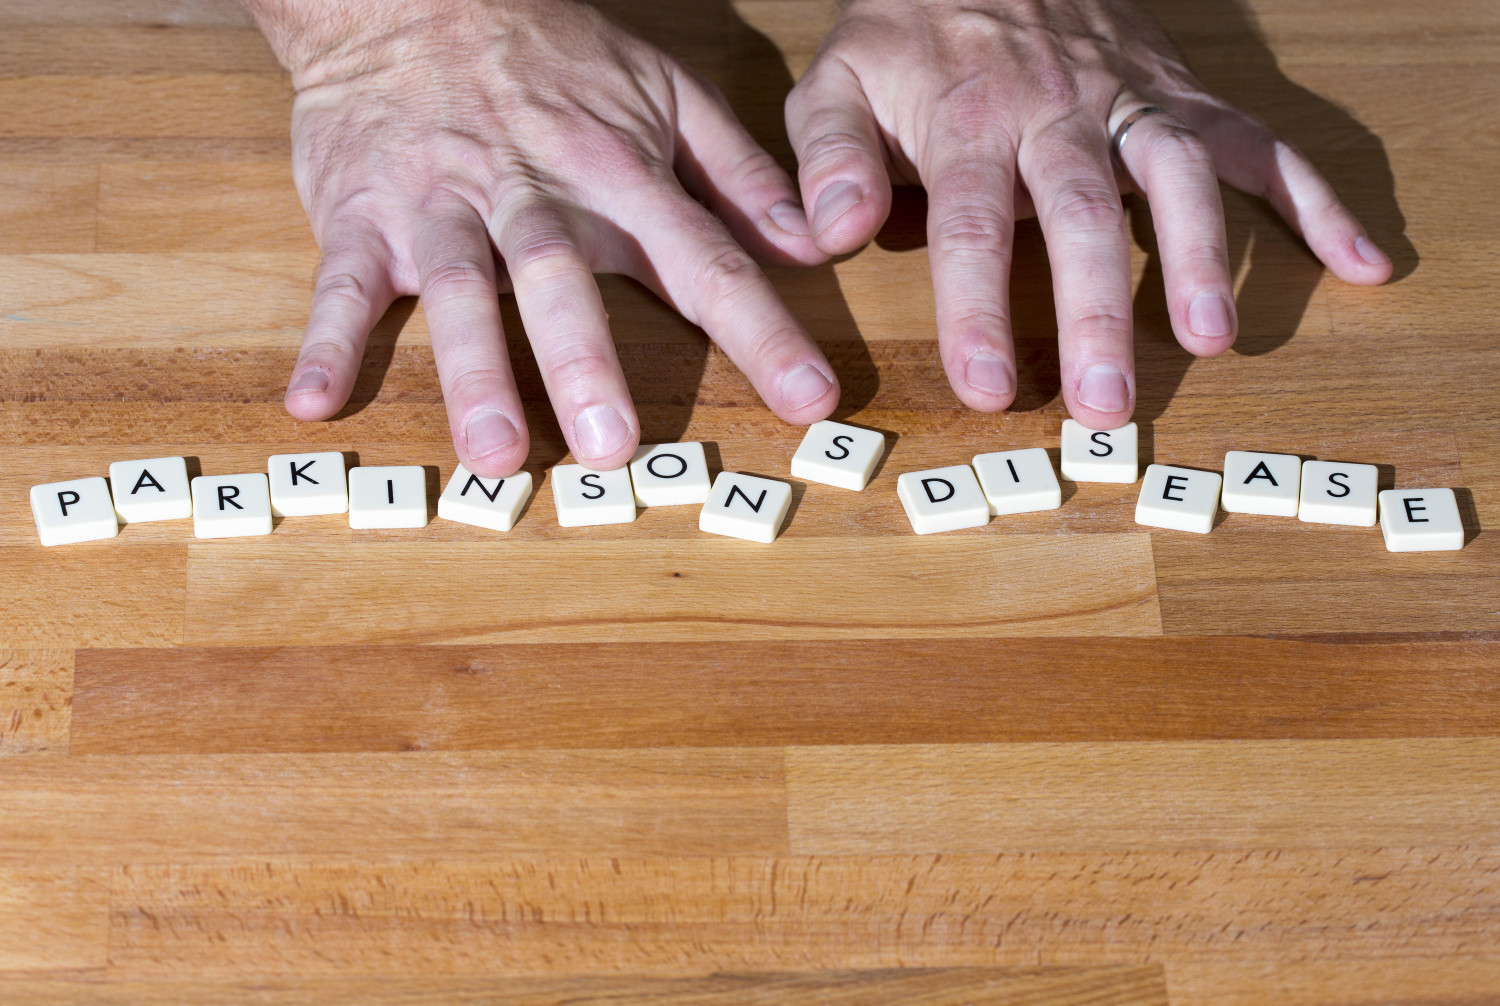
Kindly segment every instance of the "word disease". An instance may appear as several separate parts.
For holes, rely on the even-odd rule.
[[[33,486],[30,503],[42,545],[58,545],[114,537],[122,523],[191,518],[197,538],[269,535],[275,518],[347,513],[351,529],[420,528],[428,522],[426,476],[421,466],[358,466],[346,470],[343,453],[271,455],[265,472],[189,477],[185,457],[113,462],[108,475]],[[1370,527],[1378,523],[1390,551],[1461,550],[1465,533],[1452,488],[1378,490],[1376,466],[1305,459],[1294,455],[1228,451],[1222,473],[1152,463],[1146,468],[1134,514],[1137,524],[1207,534],[1219,512],[1295,517],[1305,522]],[[703,443],[643,445],[625,468],[600,473],[572,463],[550,470],[558,524],[566,528],[632,522],[639,507],[699,505],[701,531],[766,543],[775,541],[790,507],[793,487],[786,482],[726,470],[711,478]],[[1046,449],[1036,447],[976,455],[970,463],[901,474],[896,494],[917,535],[981,526],[995,516],[1058,509],[1063,501],[1060,484]],[[885,437],[879,432],[825,420],[812,425],[789,463],[792,477],[853,491],[863,491],[885,452]],[[444,519],[502,532],[512,528],[535,490],[530,472],[499,479],[483,479],[459,465],[438,500],[437,515]],[[1137,425],[1101,432],[1064,420],[1060,451],[1062,476],[1070,481],[1133,484],[1139,477]]]

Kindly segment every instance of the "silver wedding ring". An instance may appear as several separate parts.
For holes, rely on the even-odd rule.
[[[1113,148],[1117,156],[1123,156],[1123,148],[1128,132],[1133,125],[1141,119],[1147,116],[1157,114],[1169,114],[1166,109],[1158,106],[1144,106],[1133,111],[1121,122],[1114,132],[1111,142]]]

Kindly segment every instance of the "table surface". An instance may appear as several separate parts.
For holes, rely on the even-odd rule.
[[[1324,168],[1397,263],[1397,280],[1373,291],[1341,285],[1253,198],[1225,194],[1243,335],[1227,357],[1194,362],[1171,341],[1145,206],[1133,200],[1143,459],[1216,469],[1231,447],[1379,464],[1383,486],[1458,486],[1470,541],[1460,553],[1387,554],[1378,531],[1229,515],[1206,537],[1134,525],[1135,487],[1067,484],[1063,508],[933,537],[911,535],[893,489],[899,472],[962,462],[982,451],[1056,444],[1062,419],[1049,276],[1037,229],[1021,226],[1013,290],[1022,371],[1017,407],[1000,417],[962,410],[946,386],[935,348],[919,194],[905,193],[878,241],[843,262],[773,277],[838,368],[846,392],[837,416],[887,432],[891,453],[862,494],[799,483],[787,529],[771,547],[700,535],[694,508],[651,509],[621,527],[558,528],[547,481],[507,536],[437,520],[421,531],[351,532],[342,517],[287,519],[266,539],[196,542],[185,522],[128,526],[112,541],[43,550],[26,507],[30,484],[105,473],[109,461],[184,453],[205,473],[257,470],[276,452],[343,449],[365,464],[422,464],[434,486],[454,465],[421,309],[402,301],[378,328],[351,406],[332,423],[297,424],[280,407],[318,259],[287,168],[289,84],[244,16],[214,0],[0,0],[0,755],[0,1001],[635,1001],[1163,1003],[1481,1002],[1500,994],[1500,406],[1494,292],[1500,282],[1500,8],[1491,1],[1163,0],[1153,5],[1212,87],[1266,117]],[[639,287],[601,281],[648,441],[705,440],[714,466],[782,477],[801,434],[772,417],[722,355]],[[779,106],[835,10],[822,0],[620,4],[619,15],[715,79],[756,134],[785,159]],[[516,347],[539,476],[565,457],[530,354]]]

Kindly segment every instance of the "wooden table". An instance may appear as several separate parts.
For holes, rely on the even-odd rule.
[[[1135,202],[1140,420],[1146,458],[1216,469],[1230,447],[1380,464],[1384,485],[1459,487],[1471,539],[1461,553],[1388,555],[1377,532],[1233,515],[1205,537],[1134,525],[1134,487],[1069,485],[1064,508],[925,539],[911,535],[893,491],[897,474],[996,449],[1055,444],[1062,419],[1048,273],[1037,229],[1022,227],[1014,287],[1023,383],[1016,408],[999,418],[964,411],[947,388],[935,351],[920,198],[905,194],[882,238],[845,262],[774,277],[843,377],[842,417],[889,432],[893,449],[864,493],[799,485],[789,527],[772,547],[700,535],[693,508],[648,509],[630,526],[559,529],[547,482],[508,536],[437,520],[421,531],[351,532],[341,517],[285,520],[268,539],[196,542],[183,522],[129,526],[113,541],[43,550],[24,501],[30,484],[103,473],[111,460],[185,453],[207,473],[256,470],[272,452],[339,448],[367,464],[420,463],[445,480],[454,462],[420,309],[402,302],[378,329],[351,408],[330,424],[295,423],[280,406],[318,257],[289,180],[287,82],[242,14],[219,2],[0,1],[0,768],[0,1002],[700,1001],[716,992],[742,1002],[1475,1003],[1500,998],[1500,413],[1494,293],[1500,281],[1500,9],[1490,0],[1255,0],[1163,0],[1155,7],[1213,87],[1265,116],[1328,172],[1397,263],[1397,281],[1374,291],[1341,285],[1254,199],[1226,195],[1244,334],[1226,358],[1193,362],[1171,342],[1145,208]],[[801,432],[775,421],[721,354],[631,283],[603,284],[648,440],[703,439],[716,466],[782,477]],[[785,158],[779,105],[833,13],[823,0],[676,0],[621,15],[718,80],[751,127]],[[517,349],[539,476],[565,456],[530,355]]]

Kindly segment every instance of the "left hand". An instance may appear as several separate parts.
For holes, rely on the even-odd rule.
[[[929,194],[928,237],[941,357],[958,398],[975,409],[998,412],[1016,396],[1016,368],[1009,313],[1008,279],[1014,219],[1036,212],[1047,243],[1057,311],[1063,395],[1070,414],[1089,428],[1113,429],[1128,421],[1135,404],[1130,253],[1120,188],[1135,187],[1149,200],[1157,232],[1173,331],[1186,350],[1203,357],[1224,352],[1234,341],[1237,323],[1218,179],[1267,199],[1333,271],[1347,282],[1377,285],[1390,277],[1392,265],[1310,162],[1261,122],[1205,91],[1153,20],[1125,0],[852,0],[787,102],[788,130],[800,163],[800,185],[818,248],[828,255],[850,252],[874,237],[890,210],[892,180],[922,183]],[[1168,111],[1136,119],[1116,154],[1112,138],[1131,113],[1152,105]]]

